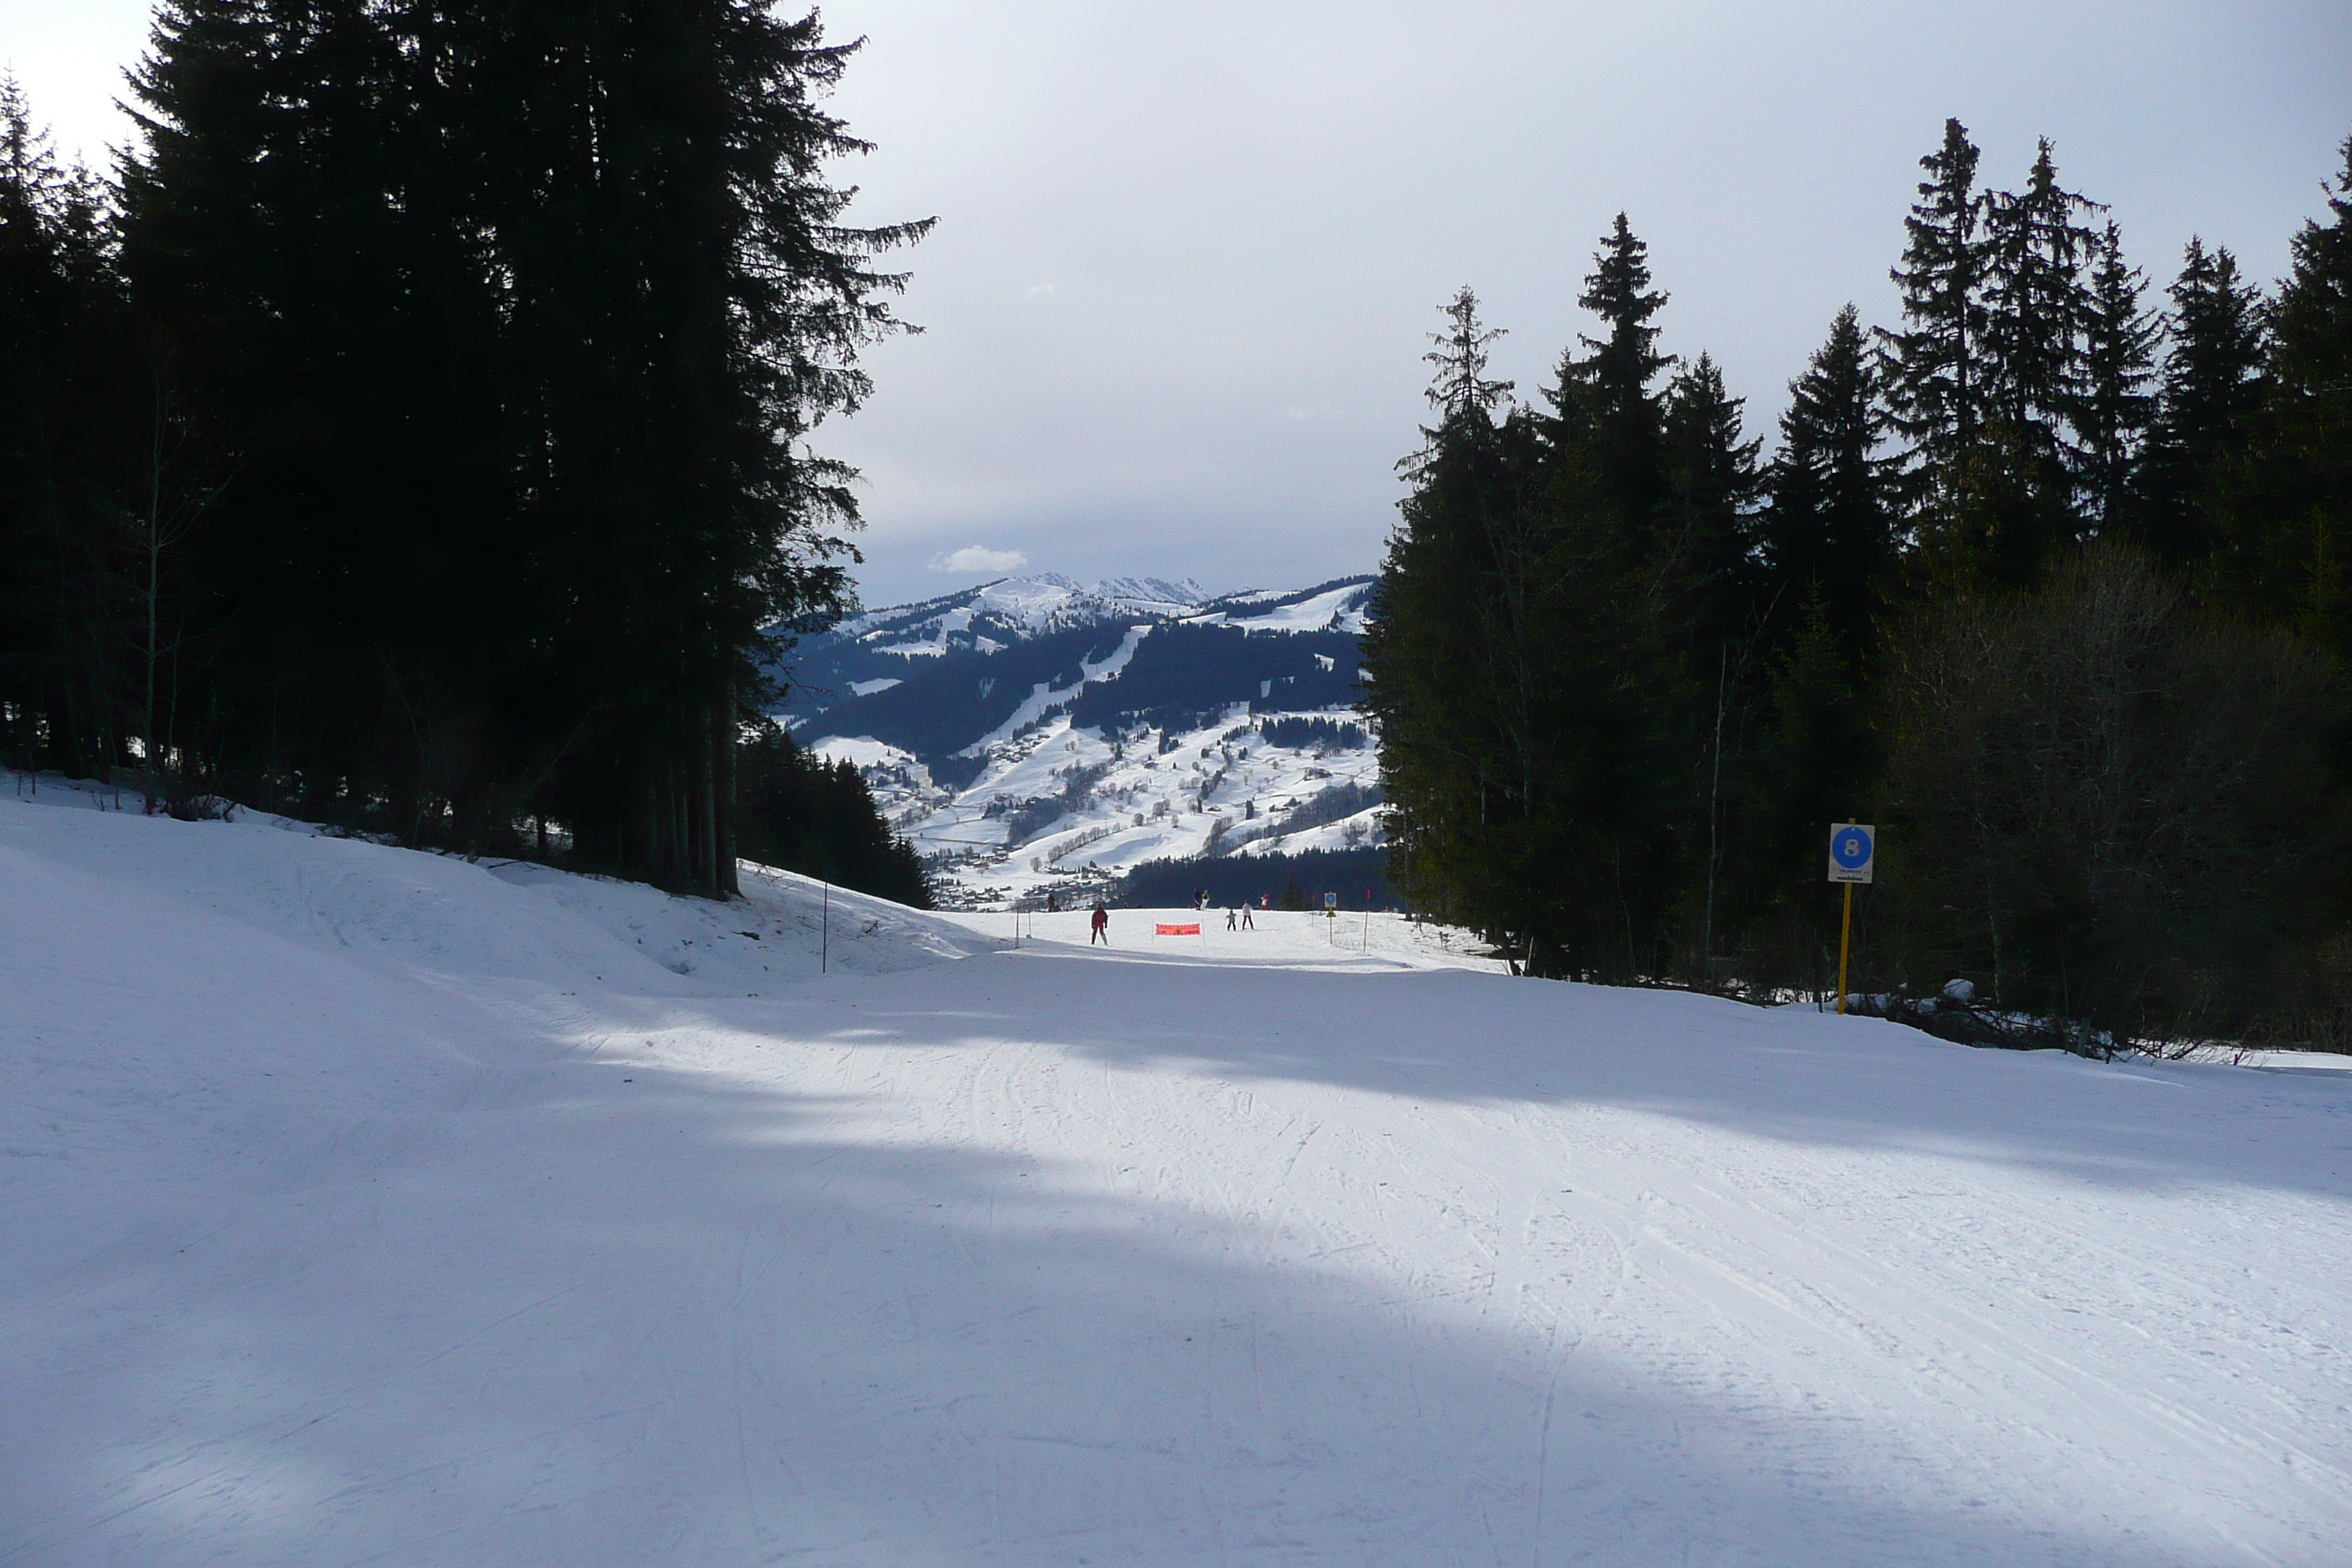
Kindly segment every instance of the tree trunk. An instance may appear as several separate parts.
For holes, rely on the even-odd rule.
[[[717,856],[717,890],[722,899],[740,896],[734,823],[736,805],[737,773],[737,743],[734,695],[731,689],[727,693],[712,732],[717,778],[714,794]]]
[[[697,879],[713,897],[725,897],[719,864],[719,837],[715,810],[716,777],[714,727],[710,711],[705,709],[696,737],[695,755],[697,824],[696,843]]]

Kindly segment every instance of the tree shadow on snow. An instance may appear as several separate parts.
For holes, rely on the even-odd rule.
[[[2176,1542],[2108,1521],[2060,1523],[1970,1483],[1967,1433],[1931,1442],[1865,1408],[1801,1409],[1787,1389],[1718,1387],[1651,1375],[1586,1348],[1596,1321],[1496,1300],[1486,1310],[1278,1246],[1279,1225],[1110,1193],[1052,1162],[951,1145],[951,1128],[894,1142],[890,1098],[861,1092],[852,1044],[838,1094],[782,1094],[727,1068],[579,1058],[547,1068],[541,1089],[457,1126],[434,1150],[289,1187],[223,1217],[203,1249],[139,1261],[79,1288],[72,1327],[47,1326],[38,1378],[18,1380],[16,1418],[40,1422],[48,1462],[5,1483],[0,1563],[1972,1563],[2129,1568],[2183,1561]],[[1412,1093],[1439,1061],[1402,1051],[1235,1058],[1266,1073],[1331,1059],[1333,1077]],[[919,1046],[917,1014],[885,1009],[840,1033]],[[1569,1239],[1554,1261],[1565,1270],[1614,1267]],[[941,1037],[968,1037],[991,1014],[979,997]],[[1107,1035],[1070,1042],[1090,1051],[1145,1051]]]
[[[2100,1186],[2157,1189],[2222,1182],[2342,1200],[2352,1196],[2352,1164],[2341,1130],[2352,1109],[2352,1075],[2287,1075],[2197,1064],[2096,1063],[2053,1052],[1974,1050],[1884,1022],[1746,1005],[1684,993],[1519,980],[1455,971],[1349,973],[1223,964],[1129,963],[1104,965],[1049,949],[1018,958],[1034,973],[996,984],[1009,1002],[997,1020],[969,1016],[976,981],[965,964],[898,976],[861,1008],[859,1026],[912,1044],[956,1045],[995,1029],[1118,1065],[1176,1059],[1240,1079],[1295,1080],[1379,1093],[1426,1104],[1594,1104],[1657,1113],[1744,1135],[1859,1150],[1914,1150],[1941,1157],[2021,1166]],[[786,1018],[818,1038],[836,1037],[823,1001]]]

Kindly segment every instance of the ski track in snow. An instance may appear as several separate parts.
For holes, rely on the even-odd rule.
[[[0,1133],[0,1564],[320,1563],[2326,1565],[2352,1557],[2352,1075],[2087,1062],[1948,1047],[1890,1025],[1649,993],[1507,981],[1403,921],[1272,914],[1257,932],[1152,939],[1150,911],[1115,911],[1110,952],[1084,946],[1083,915],[1041,916],[1017,952],[1010,916],[929,917],[835,893],[832,975],[814,973],[819,892],[777,875],[726,907],[523,867],[477,866],[245,822],[188,825],[0,799],[0,1035],[13,1075]]]

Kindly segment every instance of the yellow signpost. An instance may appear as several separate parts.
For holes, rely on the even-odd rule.
[[[1843,906],[1836,1011],[1845,1014],[1851,941],[1853,886],[1872,884],[1874,871],[1874,826],[1848,823],[1832,826],[1827,879],[1833,884],[1843,884]]]

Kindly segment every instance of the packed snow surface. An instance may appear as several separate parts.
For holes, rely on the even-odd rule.
[[[44,787],[39,805],[0,794],[0,1564],[2332,1564],[2352,1559],[2352,1075],[1969,1051],[1884,1023],[1501,977],[1433,931],[1383,918],[1262,915],[1251,931],[1155,937],[1172,912],[1114,911],[1108,950],[1087,946],[1081,915],[946,919],[759,875],[727,906],[548,871],[412,854],[254,819],[192,825],[87,809],[91,797]]]

